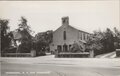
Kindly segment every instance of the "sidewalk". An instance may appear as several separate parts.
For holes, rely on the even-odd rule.
[[[110,52],[112,53],[102,54],[95,57],[96,58],[115,58],[116,57],[116,53],[114,52]]]

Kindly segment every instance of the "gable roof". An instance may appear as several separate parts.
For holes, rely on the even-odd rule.
[[[17,31],[12,31],[13,37],[13,38],[17,40],[20,39],[21,39],[22,35]]]
[[[78,29],[79,27],[68,25],[70,27],[81,32],[82,32],[92,35],[92,34],[82,30]],[[61,26],[54,31],[53,32],[53,33],[59,29],[63,26],[65,25],[63,25]]]
[[[61,25],[60,27],[53,31],[53,33],[62,27]]]
[[[79,31],[82,32],[89,34],[91,34],[87,32],[77,28],[80,28],[78,27],[69,25],[69,27],[70,27]]]

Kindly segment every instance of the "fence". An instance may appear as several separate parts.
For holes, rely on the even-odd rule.
[[[2,53],[2,55],[0,56],[5,57],[35,57],[36,55],[36,51],[33,50],[29,53]]]
[[[5,57],[31,57],[31,53],[3,53],[2,56]]]
[[[86,58],[90,57],[90,53],[89,52],[85,52],[81,53],[83,52],[79,53],[68,53],[64,52],[62,53],[58,53],[54,56],[56,57],[59,58]]]

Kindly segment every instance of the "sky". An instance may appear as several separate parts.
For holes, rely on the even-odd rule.
[[[45,31],[50,30],[55,30],[61,26],[62,25],[61,18],[65,16],[69,16],[69,24],[72,26],[76,27],[81,30],[92,33],[95,30],[100,30],[102,31],[106,29],[107,28],[113,29],[115,27],[118,29],[120,29],[120,25],[119,18],[120,17],[119,13],[119,0],[97,0],[85,1],[81,0],[83,1],[0,1],[0,18],[5,19],[9,19],[9,22],[10,30],[15,30],[20,22],[21,15],[22,16],[23,16],[28,20],[28,24],[35,33],[34,34]]]

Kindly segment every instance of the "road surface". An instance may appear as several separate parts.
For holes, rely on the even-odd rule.
[[[120,76],[120,59],[117,58],[113,59],[105,59],[89,58],[54,58],[54,56],[50,56],[52,55],[48,56],[45,56],[33,58],[2,58],[1,63],[2,67],[1,65],[1,75],[4,76]]]

